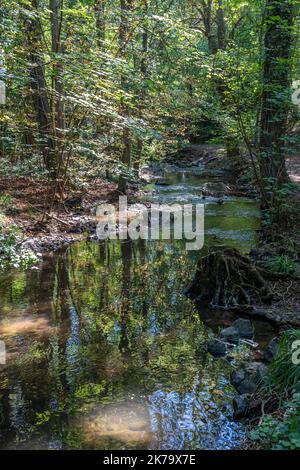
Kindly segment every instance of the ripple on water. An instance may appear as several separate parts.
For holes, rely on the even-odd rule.
[[[211,399],[203,392],[197,393],[197,388],[181,396],[177,392],[173,391],[167,392],[162,390],[158,390],[149,397],[149,409],[151,420],[151,425],[157,441],[157,448],[164,450],[170,450],[174,449],[183,450],[195,449],[214,450],[228,450],[236,448],[242,440],[243,436],[242,428],[238,424],[231,421]]]

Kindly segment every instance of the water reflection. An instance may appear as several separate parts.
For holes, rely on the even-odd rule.
[[[129,446],[133,448],[141,447],[147,448],[153,440],[153,434],[151,430],[148,408],[145,404],[133,401],[126,401],[118,404],[99,406],[95,406],[90,413],[80,418],[78,423],[75,424],[82,433],[82,445],[90,449],[102,447],[109,449],[121,446]]]
[[[181,397],[178,392],[168,392],[161,390],[156,391],[149,397],[150,403],[150,412],[152,428],[157,440],[156,445],[159,449],[169,450],[178,449],[196,449],[217,450],[232,449],[241,438],[241,430],[239,426],[231,422],[226,415],[212,400],[210,393],[200,392],[196,385],[191,391],[186,393]]]
[[[184,242],[113,241],[80,243],[46,258],[39,270],[25,272],[13,271],[0,278],[0,336],[6,343],[8,358],[6,366],[0,366],[0,440],[2,448],[88,448],[111,449],[139,448],[178,449],[221,449],[236,448],[243,436],[242,429],[232,422],[230,403],[233,392],[226,379],[231,372],[225,361],[215,361],[204,353],[207,331],[193,305],[182,293],[194,272],[198,254],[183,251]],[[232,245],[247,251],[253,242],[257,225],[255,204],[244,201],[234,204],[228,200],[222,207],[212,203],[207,205],[208,213],[206,220],[208,241],[227,238]],[[197,184],[187,173],[174,182],[178,196],[178,184],[183,185],[182,194],[190,184],[189,191],[195,196]],[[173,197],[172,187],[163,191],[163,198]]]
[[[1,441],[4,448],[170,448],[174,445],[193,448],[196,439],[205,448],[204,431],[198,424],[204,404],[199,393],[210,386],[211,407],[217,402],[228,402],[228,385],[219,380],[227,374],[223,363],[216,363],[201,353],[201,342],[205,341],[206,331],[191,303],[181,293],[194,267],[195,261],[192,254],[183,253],[181,243],[139,242],[86,243],[78,244],[47,259],[39,271],[14,272],[1,283],[1,336],[7,341],[8,363],[0,372],[1,414]],[[170,397],[176,397],[177,405],[168,409],[170,424],[162,427],[178,429],[175,434],[170,432],[162,437],[157,427],[158,417],[163,422]],[[205,433],[211,436],[210,449],[217,445],[213,432],[206,428]],[[187,406],[189,399],[194,411],[178,405],[179,395]],[[200,370],[203,379],[196,392],[194,384]],[[219,415],[209,415],[208,421],[223,422]],[[232,433],[230,445],[235,446],[240,435]],[[187,431],[194,422],[193,440],[188,444],[190,435]],[[228,409],[226,413],[230,429],[234,427]]]
[[[230,196],[221,196],[222,192],[218,192],[221,188],[228,187],[218,178],[210,178],[211,182],[207,183],[207,178],[200,177],[195,174],[195,169],[181,173],[165,173],[164,178],[165,186],[159,186],[159,191],[154,185],[154,193],[145,195],[146,200],[154,203],[167,204],[205,204],[205,226],[206,244],[210,244],[220,243],[232,246],[246,253],[250,251],[251,247],[255,244],[257,236],[256,231],[260,228],[259,216],[260,218],[258,203],[250,199],[244,198],[237,198]],[[208,185],[215,190],[211,194],[203,198],[203,192]],[[219,204],[221,198],[222,204]]]

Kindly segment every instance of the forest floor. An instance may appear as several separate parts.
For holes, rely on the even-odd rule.
[[[0,211],[1,223],[4,228],[15,228],[23,240],[23,245],[35,251],[41,252],[54,250],[65,244],[81,240],[87,237],[87,233],[91,233],[92,229],[95,225],[93,210],[99,203],[113,203],[117,202],[119,195],[116,184],[101,180],[100,178],[91,180],[86,188],[81,191],[69,189],[65,191],[63,204],[56,198],[51,208],[48,202],[51,198],[51,188],[45,179],[26,177],[6,179],[0,179],[0,194],[5,197],[4,203],[0,201]],[[129,186],[129,201],[136,192],[136,187]]]

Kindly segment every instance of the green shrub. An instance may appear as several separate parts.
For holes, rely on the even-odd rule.
[[[0,226],[0,270],[6,269],[10,267],[21,268],[25,269],[35,264],[39,261],[39,257],[34,253],[31,250],[23,249],[21,245],[19,245],[15,235],[12,231],[12,229],[8,231],[4,231]]]
[[[300,330],[288,330],[282,335],[279,344],[279,351],[275,358],[269,366],[265,381],[261,389],[269,394],[276,392],[279,396],[283,398],[294,393],[300,393],[300,366],[296,364],[293,364],[292,357],[293,351],[292,346],[295,341],[300,341]]]
[[[298,393],[292,396],[291,400],[283,403],[282,410],[282,416],[278,418],[268,415],[264,418],[259,426],[251,434],[252,440],[259,442],[262,448],[276,450],[300,450],[300,394]]]

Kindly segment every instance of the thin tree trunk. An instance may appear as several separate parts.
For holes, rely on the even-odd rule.
[[[222,50],[226,50],[226,25],[225,21],[223,5],[223,1],[219,0],[218,2],[217,17],[217,26],[218,44],[218,48]]]
[[[143,0],[144,13],[143,24],[142,41],[141,62],[140,66],[141,76],[141,85],[142,87],[139,99],[139,118],[142,119],[143,114],[143,110],[145,103],[145,83],[147,76],[148,70],[147,66],[148,44],[148,31],[146,21],[148,20],[146,19],[148,11],[148,0]],[[143,142],[141,138],[139,138],[137,144],[137,156],[134,163],[134,167],[138,170],[141,162],[143,150]]]
[[[94,6],[95,18],[98,42],[98,46],[101,46],[103,42],[105,39],[106,31],[105,12],[106,0],[95,0]]]
[[[130,29],[129,24],[129,14],[132,8],[132,0],[120,0],[120,8],[121,10],[120,15],[119,38],[119,44],[120,54],[122,58],[126,59],[127,55],[128,46]],[[132,147],[131,134],[129,126],[125,122],[123,133],[123,138],[122,163],[129,168],[131,167],[131,161]],[[119,178],[118,190],[122,193],[126,193],[127,189],[127,179],[125,175],[121,174]],[[128,105],[125,103],[122,108],[122,113],[125,119],[128,119],[130,114]],[[121,78],[121,85],[125,93],[128,88],[127,78],[123,75]]]
[[[218,0],[217,4],[216,17],[215,24],[216,22],[216,34],[214,34],[213,21],[213,0],[204,1],[206,0],[200,0],[201,6],[201,14],[204,25],[205,34],[207,38],[210,54],[214,56],[221,50],[225,52],[227,48],[226,25],[222,0]],[[236,158],[240,154],[239,144],[232,134],[225,137],[226,150],[228,159]],[[221,77],[215,80],[217,92],[218,94],[223,108],[226,109],[227,105],[226,90],[227,86],[223,78]]]
[[[65,128],[65,117],[63,96],[64,92],[63,77],[63,68],[59,56],[62,52],[61,41],[61,11],[63,3],[62,0],[50,0],[51,22],[52,48],[52,52],[54,56],[53,71],[53,78],[55,95],[53,100],[54,118],[55,126],[58,137],[62,136]]]
[[[202,7],[200,11],[201,13],[202,20],[204,25],[205,35],[207,39],[209,51],[211,55],[215,55],[218,51],[218,47],[215,35],[213,31],[212,13],[212,9],[213,1],[209,0],[206,3],[204,0],[200,0],[200,3]]]
[[[49,0],[51,31],[51,45],[53,65],[52,76],[52,94],[51,99],[52,121],[52,126],[54,131],[55,145],[55,152],[57,156],[57,190],[63,199],[64,182],[63,184],[61,176],[67,172],[67,170],[64,166],[64,151],[65,117],[64,94],[63,71],[63,65],[61,61],[62,48],[61,41],[62,15],[63,0]]]

